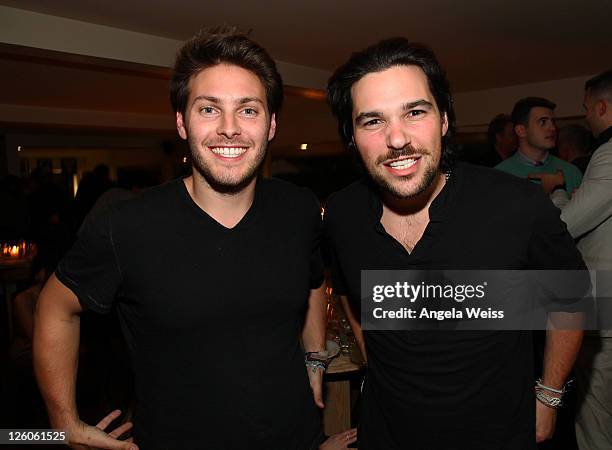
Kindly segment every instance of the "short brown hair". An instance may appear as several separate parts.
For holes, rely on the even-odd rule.
[[[585,84],[585,91],[592,96],[597,99],[604,99],[611,103],[612,103],[612,70],[608,70],[588,80]]]
[[[512,122],[516,125],[520,124],[527,126],[529,121],[529,115],[532,109],[536,107],[540,107],[553,110],[556,108],[556,104],[544,98],[538,97],[527,97],[519,100],[514,106],[511,115]]]
[[[204,69],[224,63],[238,66],[255,74],[259,79],[265,88],[268,108],[269,112],[278,115],[282,106],[283,98],[283,83],[274,61],[264,48],[249,38],[247,34],[239,31],[234,27],[222,26],[201,31],[185,43],[179,51],[176,58],[173,75],[170,84],[170,99],[174,112],[185,113],[189,94],[189,81]]]

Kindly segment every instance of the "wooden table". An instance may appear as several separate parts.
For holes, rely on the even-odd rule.
[[[365,368],[361,365],[354,364],[350,359],[348,355],[341,354],[332,360],[325,375],[325,402],[326,406],[323,413],[323,419],[324,431],[326,435],[330,436],[334,434],[351,428],[351,379],[360,379],[359,375]]]

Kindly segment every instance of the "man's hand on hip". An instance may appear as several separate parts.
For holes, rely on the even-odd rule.
[[[132,428],[133,424],[131,422],[127,422],[109,432],[105,432],[106,428],[116,419],[121,415],[121,411],[115,410],[106,416],[94,427],[79,421],[70,426],[66,429],[69,446],[74,449],[81,450],[100,449],[123,450],[138,450],[137,445],[133,443],[133,439],[119,440],[120,436]]]

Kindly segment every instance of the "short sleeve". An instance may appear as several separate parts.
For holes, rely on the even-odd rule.
[[[56,277],[76,295],[83,308],[104,314],[110,312],[112,305],[121,282],[121,274],[114,245],[111,209],[109,208],[86,221],[79,234],[79,238],[61,261],[56,270]]]

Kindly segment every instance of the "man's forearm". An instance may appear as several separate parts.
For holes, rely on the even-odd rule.
[[[320,288],[311,290],[308,302],[308,308],[306,314],[302,335],[303,344],[306,352],[313,352],[320,351],[325,349],[326,321],[326,307],[327,301],[325,291],[325,283]]]
[[[75,394],[80,328],[80,319],[78,315],[58,312],[51,302],[39,301],[36,309],[33,345],[33,355],[35,374],[43,397],[48,409],[51,425],[55,427],[62,427],[78,419]]]
[[[583,330],[547,330],[544,358],[544,365],[542,379],[542,383],[547,386],[556,389],[560,389],[566,381],[569,374],[574,364],[582,343],[583,334]]]

